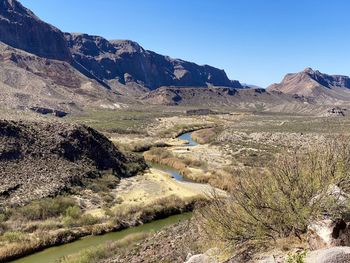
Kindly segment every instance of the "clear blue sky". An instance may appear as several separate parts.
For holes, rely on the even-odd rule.
[[[103,36],[108,39],[130,39],[138,42],[145,48],[162,54],[195,62],[199,64],[208,64],[224,69],[230,78],[265,87],[274,82],[279,82],[287,72],[297,72],[309,66],[326,73],[350,75],[350,1],[344,0],[180,0],[19,0],[27,7],[33,10],[39,17],[66,32],[81,32]]]

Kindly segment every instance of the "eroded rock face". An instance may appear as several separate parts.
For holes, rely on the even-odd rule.
[[[71,55],[62,32],[56,28],[42,21],[38,18],[29,10],[24,7],[16,0],[0,0],[0,41],[1,41],[11,46],[45,58],[67,61],[71,61]]]
[[[307,236],[309,247],[312,250],[334,247],[335,246],[350,246],[350,230],[348,225],[345,221],[341,219],[333,221],[334,220],[323,220],[310,225],[308,228]]]
[[[122,84],[136,83],[146,87],[152,90],[162,86],[205,86],[209,85],[242,88],[241,84],[237,81],[230,81],[224,71],[207,65],[201,66],[194,63],[188,62],[178,59],[174,59],[143,49],[140,45],[135,42],[127,40],[118,40],[108,41],[102,37],[83,34],[65,34],[69,46],[75,60],[89,70],[91,74],[105,81],[117,80]]]
[[[91,128],[85,126],[54,123],[41,123],[0,121],[0,205],[15,205],[24,204],[29,201],[58,194],[63,191],[69,190],[71,186],[80,185],[83,179],[98,177],[102,171],[110,171],[119,177],[126,177],[131,176],[146,168],[145,161],[135,156],[127,156],[120,151],[103,135]]]

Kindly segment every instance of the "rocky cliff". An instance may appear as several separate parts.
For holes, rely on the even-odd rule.
[[[225,72],[216,68],[206,65],[202,66],[189,62],[178,59],[173,59],[167,56],[160,55],[154,52],[146,50],[137,43],[129,40],[116,40],[110,41],[98,36],[92,36],[85,34],[65,34],[70,49],[74,59],[82,65],[91,73],[100,79],[110,83],[113,79],[123,84],[135,83],[153,90],[161,86],[205,86],[209,85],[242,88],[241,84],[237,81],[233,81],[229,80]]]
[[[62,32],[56,28],[42,21],[29,10],[24,7],[16,0],[0,0],[0,41],[14,47],[45,58],[69,61],[71,60],[71,55]]]

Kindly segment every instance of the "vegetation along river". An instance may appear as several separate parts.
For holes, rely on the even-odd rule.
[[[55,263],[59,258],[77,253],[82,250],[104,244],[108,242],[120,240],[134,234],[158,231],[165,227],[190,218],[192,214],[191,212],[178,215],[171,216],[165,219],[156,220],[146,224],[131,228],[98,236],[88,236],[68,244],[52,247],[14,261],[11,263]],[[179,172],[172,168],[165,166],[155,164],[151,164],[156,168],[170,174],[175,180],[184,181],[184,179]],[[186,133],[178,137],[179,139],[188,141],[187,146],[194,146],[198,144],[192,139],[192,132]]]

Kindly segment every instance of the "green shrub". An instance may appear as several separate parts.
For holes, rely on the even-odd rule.
[[[7,216],[5,214],[1,213],[0,214],[0,223],[2,223],[6,221],[7,221]]]
[[[78,219],[80,218],[82,214],[82,210],[79,207],[75,206],[70,206],[72,207],[68,207],[65,212],[66,217],[71,217],[73,219]]]
[[[23,242],[27,240],[25,234],[21,233],[23,232],[14,231],[10,231],[5,233],[4,233],[2,237],[1,236],[1,240],[12,243],[17,242]]]
[[[110,174],[100,177],[102,178],[91,179],[87,186],[88,188],[97,193],[100,192],[107,192],[111,189],[114,189],[119,183],[120,179],[114,175]]]
[[[80,225],[84,226],[93,225],[100,223],[101,221],[100,219],[91,215],[87,214],[86,214],[82,216],[81,217],[79,221]]]
[[[306,231],[309,223],[320,218],[325,214],[333,218],[343,217],[350,210],[348,205],[337,201],[338,197],[330,194],[330,190],[337,186],[343,189],[349,189],[350,175],[350,146],[333,143],[306,153],[296,152],[288,156],[281,157],[265,172],[254,173],[250,170],[237,176],[233,182],[229,197],[224,199],[214,195],[210,205],[198,210],[198,218],[200,223],[210,239],[215,239],[226,242],[235,246],[248,242],[259,244],[264,243],[269,240],[274,240],[294,235],[300,238]]]
[[[75,205],[74,199],[67,197],[60,196],[55,198],[48,198],[41,200],[35,201],[23,207],[18,208],[12,211],[13,216],[23,218],[27,220],[45,220],[49,218],[57,217],[64,214],[67,208]]]
[[[288,255],[284,262],[285,263],[305,263],[305,260],[307,253],[306,251],[301,251],[303,252],[289,253]]]

